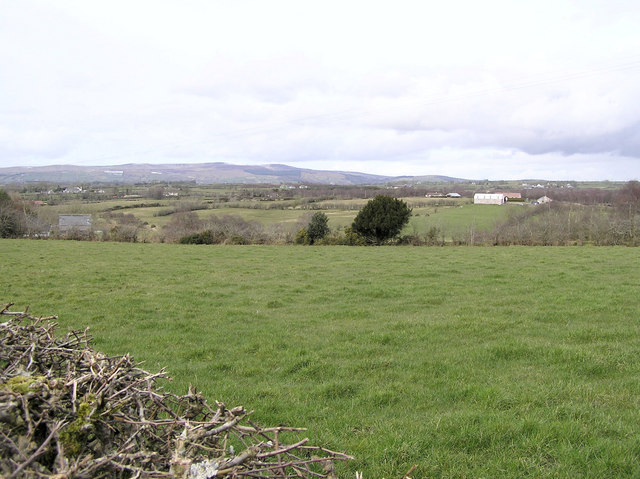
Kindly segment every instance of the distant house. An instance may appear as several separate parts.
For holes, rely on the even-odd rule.
[[[546,196],[541,197],[536,200],[538,204],[546,204],[552,202],[550,201],[554,201],[552,199],[545,195]]]
[[[511,199],[521,199],[522,197],[521,193],[513,192],[505,192],[504,195],[507,200],[507,201]]]
[[[484,204],[501,205],[506,202],[506,196],[502,193],[476,193],[474,196],[474,204]]]
[[[451,193],[447,193],[447,195],[445,196],[452,198],[461,198],[461,195],[458,193],[453,192]]]
[[[67,234],[72,231],[87,234],[91,232],[92,224],[92,220],[91,215],[74,214],[70,215],[59,215],[58,222],[58,230],[60,234]]]

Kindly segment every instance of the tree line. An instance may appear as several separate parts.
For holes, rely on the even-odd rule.
[[[178,243],[217,244],[290,244],[315,245],[380,245],[385,244],[408,245],[579,245],[640,245],[640,182],[631,180],[618,190],[607,190],[596,195],[593,191],[579,193],[568,189],[561,191],[566,196],[556,195],[552,203],[519,210],[489,231],[478,231],[472,225],[465,231],[449,235],[439,227],[433,227],[423,234],[401,234],[411,215],[411,209],[407,203],[388,194],[378,194],[361,207],[352,224],[344,229],[331,230],[326,213],[319,211],[303,216],[294,230],[281,224],[266,226],[256,221],[248,221],[237,215],[212,216],[203,220],[193,211],[200,208],[189,203],[186,208],[167,209],[171,219],[165,227],[156,229],[154,241]],[[45,227],[32,206],[15,195],[0,189],[0,238],[37,236]],[[93,239],[136,242],[144,239],[141,234],[146,226],[136,216],[119,211],[106,211],[102,216],[113,225],[99,237],[91,234],[83,235],[72,232],[66,237],[72,239]]]

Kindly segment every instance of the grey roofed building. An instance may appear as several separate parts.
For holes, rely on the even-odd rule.
[[[58,222],[58,229],[60,234],[65,234],[72,230],[84,233],[91,233],[92,221],[91,215],[74,214],[72,215],[59,215]]]

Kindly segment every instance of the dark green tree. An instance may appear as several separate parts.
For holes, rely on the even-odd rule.
[[[11,206],[13,202],[9,194],[4,190],[0,190],[0,207],[5,206]]]
[[[21,218],[18,212],[10,208],[0,207],[0,238],[8,238],[17,237],[21,235],[24,229],[22,223]]]
[[[312,217],[306,229],[307,233],[309,239],[312,244],[316,241],[321,239],[325,237],[330,231],[328,224],[328,218],[326,214],[322,212],[316,212]]]
[[[367,203],[359,212],[352,225],[353,231],[373,243],[380,244],[385,241],[396,237],[408,222],[411,214],[411,210],[404,201],[384,195],[378,195]]]
[[[6,238],[17,237],[23,234],[24,230],[24,213],[18,209],[16,205],[8,193],[4,190],[0,190],[0,238]]]

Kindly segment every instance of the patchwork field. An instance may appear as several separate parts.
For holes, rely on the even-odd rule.
[[[498,206],[492,205],[474,205],[467,199],[446,199],[415,197],[403,198],[414,211],[402,234],[424,236],[432,227],[437,229],[437,237],[449,241],[471,231],[488,231],[511,214],[521,212],[524,206],[520,204]],[[302,225],[308,223],[310,215],[316,211],[323,211],[329,219],[329,227],[335,231],[350,226],[359,210],[367,203],[366,199],[348,200],[327,200],[304,205],[285,201],[280,202],[238,201],[227,203],[204,204],[204,208],[194,211],[201,220],[208,220],[213,216],[220,217],[231,215],[239,217],[246,221],[256,221],[267,227],[277,225],[294,235]],[[143,223],[140,232],[140,241],[155,241],[154,233],[158,233],[175,218],[175,214],[162,214],[168,210],[178,210],[186,205],[201,203],[201,196],[195,199],[171,200],[132,199],[128,200],[117,199],[95,202],[69,201],[53,206],[44,206],[39,209],[40,218],[52,224],[57,224],[58,214],[92,214],[94,229],[108,231],[117,223],[114,219],[105,218],[105,213],[113,209],[118,214],[131,214]]]
[[[31,314],[59,314],[60,329],[91,327],[97,348],[111,354],[131,353],[151,371],[166,365],[174,380],[165,386],[182,394],[191,382],[209,398],[254,409],[256,422],[305,426],[312,441],[357,457],[340,471],[347,478],[362,470],[365,478],[399,478],[415,463],[414,478],[489,477],[637,477],[640,473],[640,321],[640,252],[637,248],[505,247],[501,248],[201,246],[53,241],[0,240],[0,302],[16,301],[15,311],[29,304]]]

